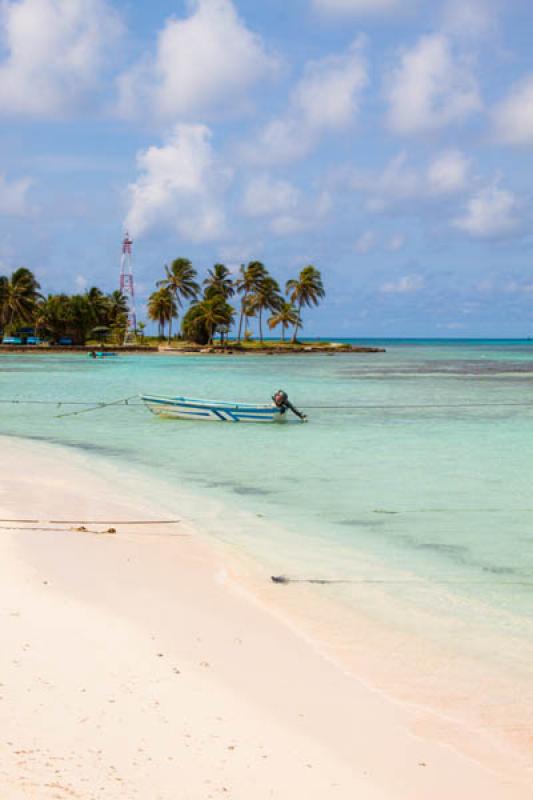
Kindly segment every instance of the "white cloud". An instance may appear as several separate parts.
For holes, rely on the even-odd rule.
[[[375,230],[367,230],[359,236],[356,242],[355,247],[355,251],[361,254],[366,254],[375,248],[377,243],[377,238]]]
[[[275,179],[265,173],[252,179],[245,188],[242,205],[244,213],[249,216],[256,217],[282,214],[297,209],[301,201],[301,193],[289,182],[283,179]]]
[[[24,216],[29,212],[28,199],[27,195],[32,183],[31,179],[26,177],[9,181],[5,177],[4,175],[0,174],[0,215]]]
[[[367,206],[370,211],[380,211],[397,201],[421,195],[423,189],[421,177],[415,170],[408,165],[407,155],[402,152],[390,161],[381,172],[356,174],[352,181],[352,187],[370,194]]]
[[[0,115],[61,116],[82,109],[89,95],[100,84],[103,68],[122,28],[118,15],[104,0],[22,0],[18,2],[6,0],[0,4],[0,36],[4,41],[6,56],[0,63]]]
[[[386,249],[392,252],[397,252],[403,248],[405,243],[405,237],[401,234],[395,234],[390,237],[389,241],[387,242]]]
[[[253,240],[228,242],[221,244],[218,250],[218,259],[228,267],[232,273],[237,274],[239,270],[240,265],[253,259],[263,249],[263,245],[259,240]]]
[[[207,241],[218,237],[224,231],[224,216],[219,195],[231,177],[230,171],[217,162],[211,144],[211,133],[205,125],[178,124],[166,143],[160,147],[152,146],[137,155],[137,164],[140,174],[136,182],[128,186],[129,209],[124,226],[136,237],[153,228],[165,228],[173,230],[190,241]]]
[[[511,280],[503,287],[505,292],[513,294],[529,294],[533,293],[533,283],[521,281]]]
[[[513,86],[508,96],[495,110],[493,116],[494,125],[497,138],[504,143],[516,145],[533,145],[533,74],[529,74]]]
[[[457,192],[463,190],[466,185],[468,169],[468,161],[462,152],[457,150],[450,150],[440,153],[429,166],[427,174],[430,190],[436,194],[445,194]]]
[[[299,202],[292,207],[284,210],[279,209],[279,213],[272,217],[269,228],[277,235],[285,236],[311,229],[316,229],[328,215],[332,206],[332,200],[329,192],[323,191],[316,196],[304,196],[298,191]]]
[[[442,20],[442,30],[455,36],[476,39],[494,33],[497,28],[498,13],[500,4],[499,0],[448,0],[443,9]]]
[[[356,241],[355,246],[355,251],[363,255],[380,248],[384,249],[389,252],[397,252],[402,249],[405,243],[405,237],[401,234],[394,234],[385,239],[380,241],[380,238],[374,229],[369,229],[361,234]]]
[[[453,220],[452,224],[457,228],[476,238],[494,238],[507,234],[517,227],[519,221],[517,215],[519,203],[516,197],[512,192],[499,188],[496,184],[482,189],[468,200],[464,215]]]
[[[501,294],[503,292],[509,294],[521,294],[528,295],[533,293],[533,284],[529,278],[522,278],[518,279],[514,278],[498,280],[493,277],[489,277],[477,282],[474,287],[476,291],[482,294],[489,293]]]
[[[380,14],[396,10],[405,6],[405,0],[373,0],[313,0],[313,5],[316,10],[329,15],[339,15]]]
[[[418,274],[410,274],[401,277],[396,281],[386,282],[380,287],[380,291],[384,293],[395,294],[400,294],[413,293],[425,288],[426,284],[424,277]]]
[[[271,221],[270,226],[273,233],[280,236],[289,236],[303,231],[309,228],[310,224],[309,218],[292,214],[282,215],[276,217]]]
[[[437,326],[438,328],[448,330],[461,330],[465,328],[465,324],[460,322],[449,322],[447,323],[438,323]]]
[[[125,116],[145,115],[148,108],[162,120],[172,121],[227,108],[229,103],[234,110],[246,89],[275,70],[278,61],[267,53],[260,37],[248,29],[239,17],[231,0],[191,0],[191,14],[185,18],[170,17],[159,34],[156,52],[153,57],[143,59],[119,78],[119,112]]]
[[[270,122],[260,131],[255,141],[245,146],[243,151],[248,160],[260,163],[278,163],[304,156],[314,148],[325,133],[349,128],[355,121],[359,108],[361,94],[368,82],[366,65],[362,52],[362,41],[357,39],[345,53],[328,56],[320,60],[308,62],[305,67],[303,76],[292,91],[286,115]]]
[[[361,43],[357,40],[346,53],[339,55],[331,55],[320,60],[310,62],[306,65],[303,78],[296,86],[292,95],[292,104],[297,114],[302,117],[308,127],[316,131],[328,129],[342,129],[350,125],[359,109],[360,93],[367,83],[367,75],[366,66],[361,54]]]
[[[438,198],[460,192],[466,188],[469,162],[460,150],[449,150],[438,153],[424,169],[411,166],[407,154],[403,151],[391,160],[382,171],[370,172],[357,171],[350,176],[350,184],[352,188],[368,194],[367,208],[371,211],[380,212],[406,200]]]
[[[421,37],[414,47],[400,54],[399,64],[386,76],[385,95],[389,105],[387,120],[390,128],[399,133],[406,134],[433,130],[461,120],[481,108],[481,101],[476,81],[467,60],[454,54],[450,40],[442,34],[432,34]]]

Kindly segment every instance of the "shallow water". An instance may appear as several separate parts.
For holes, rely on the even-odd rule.
[[[114,407],[62,418],[56,416],[82,407],[0,403],[0,432],[71,446],[110,459],[115,468],[137,471],[146,487],[166,492],[166,501],[215,536],[222,537],[262,560],[275,575],[340,581],[320,590],[349,606],[354,604],[409,632],[424,624],[436,639],[453,636],[457,647],[473,658],[499,660],[508,669],[527,676],[533,641],[533,499],[531,495],[533,403],[533,342],[386,342],[387,353],[277,356],[121,356],[113,360],[92,361],[85,355],[0,355],[0,400],[108,401],[145,392],[266,402],[276,388],[286,388],[295,404],[309,412],[309,425],[265,426],[197,423],[159,419],[139,405]],[[498,638],[497,652],[489,645]]]

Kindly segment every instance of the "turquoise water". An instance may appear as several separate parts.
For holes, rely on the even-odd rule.
[[[366,602],[401,625],[415,624],[416,611],[429,609],[446,623],[475,608],[476,619],[464,634],[465,644],[475,626],[533,643],[533,499],[531,495],[533,403],[533,342],[384,342],[387,353],[283,356],[121,356],[114,360],[94,362],[85,355],[0,355],[0,398],[47,401],[110,400],[146,392],[265,402],[279,386],[310,415],[309,425],[266,426],[195,423],[157,419],[141,406],[119,407],[58,419],[56,415],[77,407],[0,404],[0,433],[69,445],[141,474],[145,486],[164,487],[167,505],[267,563],[271,572],[302,578],[343,580],[330,590],[347,602]],[[393,600],[386,613],[381,604],[384,597]],[[396,604],[414,613],[397,614]],[[516,654],[517,668],[527,669]],[[360,586],[373,588],[362,595]]]
[[[517,608],[531,611],[532,592],[517,581],[533,578],[533,554],[528,544],[528,531],[533,518],[531,428],[533,421],[533,343],[388,345],[387,353],[362,355],[255,357],[123,356],[111,362],[93,362],[84,355],[0,356],[0,399],[51,400],[108,400],[148,392],[264,402],[280,386],[288,390],[293,401],[308,412],[311,424],[280,427],[205,425],[156,419],[141,407],[115,408],[58,419],[56,414],[78,409],[41,405],[1,405],[0,432],[33,437],[92,450],[142,468],[145,473],[176,485],[182,484],[231,505],[265,514],[278,525],[333,550],[337,544],[384,559],[388,565],[403,566],[423,576],[438,578],[450,572],[488,581],[485,591],[494,602],[506,603],[512,594]],[[502,590],[493,575],[517,580],[516,586]],[[350,570],[343,557],[342,572]]]

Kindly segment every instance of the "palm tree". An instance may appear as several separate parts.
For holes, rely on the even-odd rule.
[[[105,326],[108,322],[107,312],[108,310],[108,302],[106,297],[102,291],[97,287],[91,287],[85,294],[93,312],[95,324]]]
[[[195,300],[198,296],[201,288],[195,280],[197,273],[193,267],[189,259],[183,258],[177,258],[171,264],[170,268],[165,264],[165,269],[166,277],[155,284],[159,287],[163,287],[168,288],[172,295],[176,306],[176,313],[172,315],[169,320],[169,344],[171,339],[171,325],[172,317],[177,317],[177,306],[182,307],[182,299],[191,300]]]
[[[280,291],[279,285],[275,279],[269,276],[263,278],[249,299],[251,309],[258,310],[260,342],[263,343],[262,319],[262,314],[263,310],[267,309],[273,312],[279,310],[283,302]]]
[[[297,279],[291,279],[286,282],[286,291],[290,298],[291,302],[297,305],[298,322],[295,326],[291,343],[295,343],[298,326],[301,327],[301,311],[304,306],[318,305],[321,298],[325,297],[325,292],[320,271],[310,264],[302,269]]]
[[[103,346],[108,336],[111,331],[111,327],[104,325],[98,325],[91,330],[91,337],[98,339],[99,343]]]
[[[202,301],[191,306],[184,319],[183,324],[183,330],[186,337],[201,342],[207,340],[207,344],[212,344],[214,336],[218,326],[225,326],[229,327],[233,323],[235,312],[233,308],[219,295],[204,298]]]
[[[285,342],[285,330],[291,325],[301,326],[297,311],[293,304],[288,302],[283,302],[279,308],[268,320],[268,327],[272,330],[280,324],[282,328],[281,341]]]
[[[86,294],[81,295],[79,294],[68,297],[65,310],[67,323],[69,328],[72,332],[73,340],[78,344],[84,344],[96,322],[94,309]]]
[[[36,333],[41,330],[55,342],[62,336],[73,333],[72,328],[72,311],[70,302],[71,298],[64,294],[62,295],[49,295],[37,305],[34,318]]]
[[[239,272],[239,277],[236,282],[236,289],[238,293],[243,295],[241,302],[241,308],[237,341],[241,342],[242,326],[244,320],[246,328],[246,319],[252,314],[246,313],[251,310],[249,300],[250,296],[258,287],[261,282],[268,274],[264,265],[261,262],[255,261],[249,263],[247,267],[241,265]]]
[[[117,323],[118,319],[128,315],[128,301],[125,295],[120,290],[116,290],[104,298],[104,318],[107,324],[111,326]]]
[[[38,300],[42,297],[39,292],[40,286],[32,272],[25,267],[21,267],[13,272],[10,277],[3,276],[0,280],[0,323],[3,328],[12,328],[15,322],[31,322]]]
[[[0,276],[0,331],[2,331],[5,323],[5,318],[7,307],[6,305],[8,293],[8,287],[9,279],[5,276]]]
[[[150,295],[147,306],[148,317],[153,320],[158,322],[158,332],[159,338],[163,338],[164,334],[164,325],[168,321],[170,330],[171,319],[177,317],[178,314],[177,305],[173,294],[168,287],[162,287]]]
[[[206,293],[218,294],[227,300],[235,294],[235,288],[230,271],[225,265],[217,263],[212,269],[208,270],[208,276],[203,283],[206,288]]]

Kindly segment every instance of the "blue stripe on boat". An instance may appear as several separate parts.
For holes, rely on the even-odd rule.
[[[210,412],[206,411],[190,411],[188,416],[210,416]],[[176,408],[175,406],[169,406],[169,409]]]
[[[227,406],[205,404],[193,403],[182,401],[176,398],[161,399],[148,396],[143,396],[143,401],[185,409],[203,409],[207,408],[212,412],[239,413],[245,414],[252,413],[257,415],[266,414],[279,414],[281,410],[274,406],[261,408],[250,405],[249,406],[236,404],[232,405],[228,404]]]
[[[250,413],[246,413],[248,414],[243,414],[239,415],[238,419],[254,419],[263,420],[265,416],[262,416]]]

